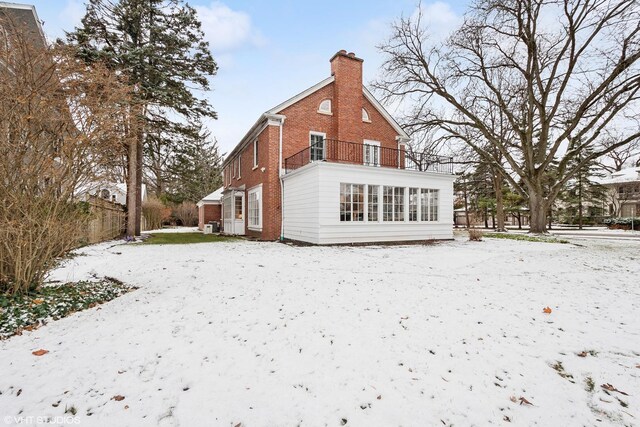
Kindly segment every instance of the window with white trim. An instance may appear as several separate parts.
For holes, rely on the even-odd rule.
[[[258,187],[253,189],[249,190],[248,195],[248,224],[250,228],[261,229],[262,227],[262,187]]]
[[[320,161],[325,159],[325,134],[321,133],[315,133],[313,131],[310,135],[310,161]]]
[[[237,163],[238,175],[238,179],[242,178],[241,177],[241,155],[239,154],[237,158]]]
[[[327,114],[331,114],[331,100],[329,99],[325,99],[319,104],[318,111],[320,113]]]
[[[253,166],[254,168],[258,166],[258,139],[255,139],[253,143]]]
[[[364,184],[354,184],[340,183],[340,222],[357,222],[364,221]]]
[[[420,199],[421,215],[421,221],[438,221],[438,202],[439,190],[435,189],[421,189]]]
[[[365,122],[371,122],[369,115],[369,114],[365,108],[362,108],[362,121]]]
[[[363,149],[363,153],[364,165],[373,166],[380,166],[380,142],[368,140],[364,140]]]
[[[417,188],[409,188],[409,221],[418,221],[418,214],[419,192],[420,190]]]
[[[378,218],[379,200],[379,186],[375,185],[367,185],[368,193],[368,209],[367,218],[369,222],[376,222],[380,219]]]
[[[405,188],[401,187],[383,186],[383,221],[393,221],[397,222],[404,221],[404,206]]]

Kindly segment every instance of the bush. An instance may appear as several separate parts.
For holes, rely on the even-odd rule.
[[[194,226],[198,225],[198,211],[196,205],[190,202],[183,202],[175,207],[173,211],[173,215],[176,219],[180,221],[183,226]]]
[[[169,220],[171,216],[171,209],[165,205],[158,199],[154,198],[150,198],[142,204],[142,215],[145,219],[146,229],[151,230],[162,228],[164,222]]]
[[[91,218],[86,205],[78,203],[77,193],[91,184],[108,179],[115,158],[120,158],[124,144],[122,113],[128,111],[128,89],[120,85],[118,76],[98,64],[90,69],[78,60],[74,51],[62,46],[47,48],[33,44],[33,35],[15,22],[2,20],[0,26],[9,28],[10,40],[0,43],[0,63],[13,72],[1,72],[0,85],[0,293],[25,294],[38,288],[57,259],[86,239],[88,223]]]
[[[631,229],[632,227],[636,230],[640,229],[640,217],[623,217],[619,218],[607,218],[603,220],[603,223],[609,227],[607,228],[622,229]]]
[[[468,230],[469,236],[469,241],[482,241],[483,233],[483,231],[478,229],[470,229]]]

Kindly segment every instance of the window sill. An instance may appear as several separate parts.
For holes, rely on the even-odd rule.
[[[246,228],[251,231],[255,231],[262,232],[262,227],[253,227],[250,226]]]
[[[260,166],[256,165],[254,166],[253,166],[252,170],[255,170]]]
[[[364,120],[363,118],[362,122],[365,123],[372,123],[372,121],[370,120]]]
[[[329,116],[333,116],[332,112],[329,112],[318,110],[317,113],[320,114]]]

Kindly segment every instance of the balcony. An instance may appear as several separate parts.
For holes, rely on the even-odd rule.
[[[406,154],[404,150],[382,147],[375,145],[327,139],[308,147],[285,159],[285,175],[313,162],[320,161],[336,163],[351,164],[407,170],[431,172],[446,174],[453,174],[453,158],[433,155],[425,158],[419,163],[412,161]]]

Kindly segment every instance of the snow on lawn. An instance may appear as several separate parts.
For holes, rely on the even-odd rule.
[[[294,247],[281,244],[240,241],[184,245],[104,244],[88,247],[53,274],[53,278],[66,281],[108,275],[140,288],[95,309],[84,311],[0,343],[0,416],[60,416],[74,408],[80,426],[142,426],[169,425],[192,426],[341,426],[490,425],[633,425],[640,422],[640,246],[639,242],[581,241],[581,246],[488,239],[482,242],[453,241],[429,246],[377,247]],[[630,395],[602,390],[604,383]],[[43,357],[32,356],[32,350],[50,350]],[[521,396],[534,405],[519,404]],[[541,312],[548,305],[552,314]]]

